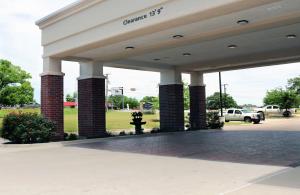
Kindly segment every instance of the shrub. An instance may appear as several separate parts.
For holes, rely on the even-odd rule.
[[[68,133],[64,133],[64,140],[67,141],[68,139],[69,134]]]
[[[64,133],[64,139],[65,141],[69,141],[78,140],[78,135],[73,133],[69,134],[68,133]]]
[[[101,136],[105,138],[108,137],[115,137],[115,136],[112,132],[106,131],[104,135],[105,136]]]
[[[119,136],[126,136],[126,132],[125,131],[121,131],[119,134]]]
[[[14,143],[19,144],[25,144],[40,143],[49,142],[54,135],[56,128],[54,123],[35,113],[24,113],[20,112],[18,113],[11,113],[5,116],[3,120],[3,126],[0,133],[0,136],[5,139],[9,140]]]
[[[71,133],[69,136],[69,140],[71,141],[72,140],[77,140],[78,138],[77,134]]]
[[[191,129],[190,120],[190,113],[188,113],[185,117],[184,119],[186,130],[190,130]]]
[[[213,129],[220,129],[224,126],[224,122],[220,122],[219,117],[219,113],[217,112],[208,112],[207,115],[207,124],[208,128]]]
[[[158,128],[153,128],[150,132],[151,134],[160,133],[160,129]]]

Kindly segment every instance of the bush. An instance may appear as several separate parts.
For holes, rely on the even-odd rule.
[[[160,129],[158,128],[153,128],[150,132],[151,134],[160,133]]]
[[[71,141],[78,140],[78,135],[73,133],[69,134],[68,133],[64,133],[64,140],[67,141]]]
[[[217,112],[211,112],[207,113],[207,124],[208,128],[213,129],[220,129],[224,126],[224,122],[220,122],[219,119],[219,113]]]
[[[152,115],[156,114],[156,110],[153,108],[149,110],[143,110],[143,114],[146,115]]]
[[[115,136],[112,132],[106,131],[104,135],[102,136],[103,138],[110,137],[115,137]]]
[[[121,131],[119,134],[119,136],[126,136],[126,132],[125,131]]]
[[[190,113],[188,113],[185,117],[184,119],[186,130],[190,130],[191,129],[190,120]]]
[[[51,138],[55,135],[56,128],[54,123],[35,113],[24,113],[18,112],[20,113],[11,113],[5,116],[3,120],[3,126],[0,133],[0,136],[5,139],[9,140],[14,143],[19,144],[23,144],[42,143],[49,142]]]

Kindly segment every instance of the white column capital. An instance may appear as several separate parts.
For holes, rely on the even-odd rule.
[[[61,60],[56,58],[48,57],[44,57],[43,60],[43,72],[40,76],[50,75],[63,76],[64,76],[64,73],[62,73],[61,64]]]
[[[190,86],[205,86],[204,81],[204,79],[203,72],[193,72],[190,74],[191,82]]]
[[[183,84],[182,79],[181,72],[175,69],[171,70],[165,70],[160,72],[160,85],[166,85],[179,84]]]
[[[80,62],[80,77],[77,79],[80,80],[92,78],[106,78],[103,74],[103,65],[93,61],[86,61],[84,62]]]

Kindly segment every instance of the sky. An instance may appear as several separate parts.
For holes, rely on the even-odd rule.
[[[35,90],[34,97],[37,102],[40,102],[40,73],[42,73],[42,60],[41,33],[39,29],[35,24],[37,20],[75,1],[76,0],[12,0],[6,1],[2,0],[0,10],[0,58],[8,60],[21,67],[32,75],[31,82]],[[222,72],[222,82],[227,85],[227,93],[233,96],[239,105],[246,104],[254,104],[259,106],[263,104],[263,99],[267,91],[279,87],[285,87],[289,78],[292,78],[300,75],[300,63],[289,64],[259,68]],[[109,74],[110,87],[124,87],[124,91],[125,95],[139,99],[145,96],[158,96],[158,86],[160,79],[159,73],[110,68],[104,67],[104,74]],[[79,77],[79,67],[78,63],[68,62],[63,62],[62,71],[66,74],[65,78],[64,94],[72,93],[77,90],[77,77]],[[212,94],[218,90],[218,73],[212,73],[204,75],[204,81],[206,85],[206,90],[207,96]],[[183,81],[189,83],[189,75],[183,74]],[[131,91],[130,88],[136,88],[136,91]]]

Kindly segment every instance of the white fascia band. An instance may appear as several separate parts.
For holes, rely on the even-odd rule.
[[[191,83],[190,86],[205,86],[204,81],[204,76],[202,72],[192,72],[190,75],[190,79]]]
[[[182,79],[181,72],[176,70],[168,70],[164,71],[161,71],[160,74],[160,85],[166,85],[179,84],[183,84]]]
[[[103,74],[103,65],[101,64],[96,63],[91,61],[92,62],[80,62],[80,77],[76,79],[80,80],[94,78],[104,79],[106,78]]]
[[[57,76],[62,76],[66,75],[61,71],[61,60],[59,59],[49,57],[45,57],[44,59],[43,57],[43,73],[39,75],[42,76],[50,75]]]

